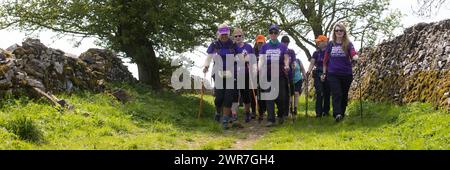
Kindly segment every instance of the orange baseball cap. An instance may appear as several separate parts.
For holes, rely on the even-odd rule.
[[[315,41],[317,45],[318,44],[322,42],[327,42],[328,40],[328,38],[324,35],[319,35]]]
[[[264,35],[258,35],[256,39],[256,43],[260,43],[261,42],[265,43],[266,41],[266,39]]]

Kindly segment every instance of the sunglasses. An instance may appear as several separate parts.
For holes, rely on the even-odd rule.
[[[242,35],[235,35],[235,38],[242,37]]]
[[[336,32],[346,32],[343,30],[333,30]]]
[[[269,33],[272,35],[273,34],[278,34],[278,32],[274,31]]]

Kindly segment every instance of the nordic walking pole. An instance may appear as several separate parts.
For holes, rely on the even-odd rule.
[[[305,103],[306,105],[305,116],[308,116],[308,98],[309,94],[308,83],[309,85],[308,77],[306,77],[305,89],[306,87],[305,91],[306,95],[305,93],[305,101],[306,99]]]
[[[292,89],[290,81],[289,76],[287,73],[286,76],[288,83],[288,91],[289,105],[293,106],[294,105],[290,105],[293,103],[289,100],[291,100],[291,93]],[[293,118],[292,114],[291,109],[291,107],[289,107],[288,116],[292,117],[291,118],[291,119]],[[291,113],[289,113],[290,111]]]
[[[251,77],[249,77],[250,85],[252,88],[253,99],[254,99],[256,107],[256,113],[259,113],[259,108],[258,101],[256,97],[255,88],[254,90],[255,86],[254,85]]]
[[[361,80],[362,76],[361,78],[362,67],[360,63],[359,74],[358,72],[359,76],[358,74],[359,79],[358,82],[359,89],[360,95],[359,93],[360,107],[360,112],[361,120],[363,120],[363,106],[362,95]]]
[[[201,91],[200,105],[199,107],[198,118],[199,120],[203,112],[203,108],[204,104],[203,104],[204,88],[204,81],[206,77],[206,73],[204,73],[204,76],[202,80],[201,81],[201,86],[202,84]]]

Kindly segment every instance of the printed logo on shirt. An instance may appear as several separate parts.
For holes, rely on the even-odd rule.
[[[279,49],[268,49],[266,52],[266,53],[268,57],[268,59],[270,59],[272,61],[278,61],[280,60],[281,50]]]
[[[330,56],[335,57],[346,57],[346,54],[343,50],[341,46],[333,46],[331,52]]]

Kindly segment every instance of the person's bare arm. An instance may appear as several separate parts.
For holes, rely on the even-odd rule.
[[[309,75],[312,71],[314,67],[315,60],[313,57],[310,61],[309,67],[307,72],[306,75],[309,76]]]
[[[204,70],[203,68],[203,73],[207,73],[209,68],[209,66],[213,57],[213,54],[208,54],[206,59],[205,60],[204,65],[203,63]]]

